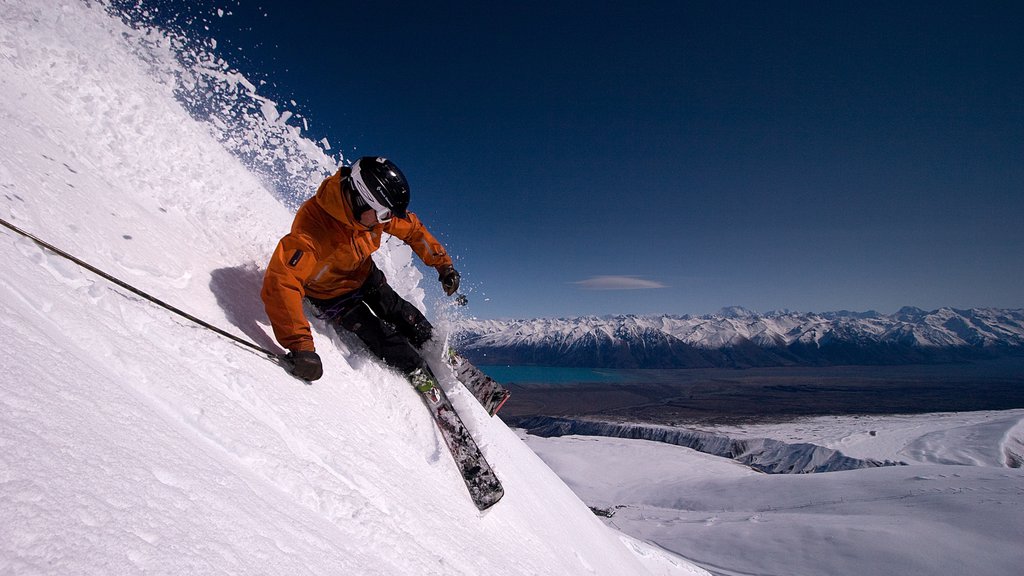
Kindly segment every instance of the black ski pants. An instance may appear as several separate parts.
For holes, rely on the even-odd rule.
[[[397,294],[388,283],[383,273],[375,265],[367,280],[358,290],[327,300],[307,298],[318,312],[317,317],[324,319],[336,330],[344,329],[355,333],[373,353],[389,365],[405,373],[427,366],[417,350],[432,337],[433,327],[417,308]]]

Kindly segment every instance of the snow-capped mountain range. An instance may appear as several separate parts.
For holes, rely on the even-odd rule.
[[[895,364],[952,361],[1024,353],[1024,310],[984,308],[964,310],[942,308],[930,312],[908,306],[891,315],[843,311],[823,313],[775,312],[760,314],[738,307],[729,307],[716,314],[700,316],[619,316],[518,320],[488,320],[466,319],[459,322],[459,346],[470,359],[489,364],[528,364],[619,368],[730,367],[853,364]]]

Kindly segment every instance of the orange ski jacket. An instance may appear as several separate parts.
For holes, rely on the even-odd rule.
[[[261,295],[276,338],[282,346],[292,351],[315,351],[310,325],[303,312],[303,299],[306,295],[320,299],[329,299],[359,289],[367,279],[372,267],[371,254],[379,249],[384,231],[408,244],[424,263],[439,270],[453,263],[442,245],[429,232],[415,214],[410,212],[407,219],[394,218],[385,224],[368,229],[355,219],[347,194],[342,193],[342,180],[348,176],[351,169],[344,167],[323,181],[314,196],[302,204],[295,217],[289,234],[281,239],[268,265]]]

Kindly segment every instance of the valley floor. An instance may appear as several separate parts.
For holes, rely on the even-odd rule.
[[[998,359],[958,364],[879,366],[794,367],[734,369],[602,370],[600,381],[564,382],[548,378],[564,369],[522,371],[524,378],[503,379],[514,393],[502,412],[502,417],[511,422],[526,416],[587,417],[657,424],[737,424],[771,421],[789,421],[799,417],[830,416],[853,414],[899,414],[1024,409],[1024,357],[1007,357]]]

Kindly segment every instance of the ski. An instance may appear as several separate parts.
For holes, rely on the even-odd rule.
[[[487,411],[489,415],[494,416],[508,400],[511,393],[499,383],[485,374],[454,349],[450,349],[447,357],[449,365],[451,366],[456,377],[477,399]]]
[[[438,428],[461,474],[474,503],[479,510],[486,510],[498,502],[504,496],[504,490],[499,480],[465,425],[441,387],[435,384],[431,389],[423,389],[417,388],[435,421]],[[436,384],[436,379],[431,373],[431,377]]]

